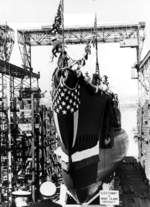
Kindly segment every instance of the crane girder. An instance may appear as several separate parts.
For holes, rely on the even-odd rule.
[[[19,78],[22,79],[26,77],[30,77],[38,79],[40,78],[40,74],[39,73],[35,73],[31,71],[27,70],[24,69],[20,67],[5,61],[1,60],[0,61],[0,74],[9,75],[10,75],[15,78]]]
[[[115,25],[107,26],[97,26],[96,30],[97,32],[97,41],[103,43],[120,43],[120,47],[133,47],[138,48],[139,54],[141,53],[145,36],[144,31],[145,27],[145,23],[144,22],[140,22],[137,24]],[[18,42],[22,58],[24,68],[29,69],[31,66],[31,47],[34,46],[48,46],[53,45],[53,43],[54,39],[58,39],[61,40],[61,35],[56,35],[52,34],[52,28],[50,26],[44,27],[40,29],[17,30],[18,36]],[[94,31],[94,27],[73,27],[69,28],[65,28],[64,31],[64,40],[65,44],[83,44],[94,40],[95,33]]]
[[[140,37],[139,41],[143,41],[144,39],[144,33],[145,23],[141,22],[137,24],[127,25],[121,25],[101,26],[97,26],[97,38],[98,42],[107,43],[119,42],[124,40],[125,39],[137,39],[137,35],[138,31],[140,33]],[[23,43],[33,46],[38,46],[43,45],[41,46],[48,45],[52,45],[53,40],[55,37],[51,32],[51,27],[43,27],[40,29],[22,30],[18,30],[18,43],[21,44],[25,44]],[[94,28],[92,27],[74,27],[70,28],[65,28],[64,31],[64,35],[65,43],[68,44],[80,44],[85,43],[93,39],[94,33]]]

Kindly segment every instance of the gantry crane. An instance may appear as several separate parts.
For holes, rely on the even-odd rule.
[[[139,62],[145,36],[144,31],[145,27],[145,23],[144,22],[140,22],[137,24],[115,25],[105,26],[97,26],[97,41],[101,43],[120,43],[120,47],[127,47],[136,48],[137,50],[137,61]],[[48,26],[45,26],[40,29],[20,30],[18,30],[18,41],[21,53],[23,64],[25,68],[30,69],[31,69],[31,47],[34,46],[48,46],[53,45],[53,39],[57,38],[58,37],[51,33],[52,28]],[[92,27],[73,27],[69,28],[65,28],[64,31],[64,38],[65,44],[81,44],[86,43],[93,39],[94,28]]]

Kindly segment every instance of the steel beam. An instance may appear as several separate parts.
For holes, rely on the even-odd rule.
[[[26,77],[31,78],[29,77],[38,79],[40,78],[40,74],[38,73],[31,72],[28,70],[26,70],[22,68],[12,64],[4,61],[2,60],[0,60],[0,73],[4,74],[5,75],[9,75],[16,78],[20,78],[22,79]]]
[[[137,24],[118,25],[102,26],[97,26],[97,34],[98,42],[105,43],[110,43],[123,41],[125,39],[137,39],[137,32],[141,31],[140,32],[140,41],[144,41],[144,34],[145,24],[144,22],[140,22]],[[41,46],[48,45],[52,45],[53,41],[53,39],[58,38],[51,33],[51,27],[43,27],[40,29],[22,30],[18,30],[18,43],[21,44],[27,44],[33,46],[38,46],[43,45]],[[68,44],[81,44],[93,39],[94,33],[94,28],[92,27],[76,27],[72,28],[65,28],[64,33],[65,43]]]
[[[120,43],[121,48],[122,47],[129,47],[136,48],[137,50],[137,61],[139,64],[140,55],[142,50],[143,44],[145,37],[144,31],[145,27],[145,23],[144,22],[140,22],[137,24],[115,25],[103,26],[97,26],[97,41],[101,43],[115,43],[113,42]],[[52,28],[48,26],[49,27],[42,27],[41,29],[19,30],[17,31],[18,35],[18,40],[20,51],[22,57],[23,65],[24,68],[30,70],[31,66],[31,47],[34,46],[46,46],[53,45],[53,40],[59,38],[61,41],[61,36],[56,36],[51,33]],[[94,31],[94,27],[74,27],[70,28],[65,28],[64,31],[64,40],[65,44],[83,44],[93,40],[95,35]]]

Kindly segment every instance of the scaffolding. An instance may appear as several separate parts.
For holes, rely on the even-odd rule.
[[[0,34],[0,112],[0,177],[0,203],[6,202],[7,205],[11,205],[12,199],[12,191],[20,188],[32,191],[32,200],[34,201],[39,198],[39,186],[45,179],[53,179],[58,183],[61,178],[61,169],[54,151],[56,148],[56,133],[52,116],[52,112],[46,105],[41,105],[40,101],[43,95],[39,87],[39,83],[40,73],[34,73],[30,63],[28,67],[19,67],[10,63],[9,62],[14,42],[14,31],[7,26],[0,26],[1,33]],[[58,198],[59,185],[56,195]],[[28,64],[23,62],[23,65]],[[22,58],[25,59],[23,54]]]
[[[20,164],[16,158],[16,150],[20,149],[15,147],[19,146],[18,145],[19,136],[20,136],[18,128],[18,120],[19,102],[19,98],[20,94],[25,87],[29,87],[32,81],[37,82],[34,84],[38,86],[38,79],[40,78],[40,74],[33,73],[23,69],[10,63],[9,62],[14,43],[14,32],[9,26],[5,25],[1,25],[0,28],[0,87],[0,126],[1,130],[0,137],[0,180],[1,186],[0,190],[1,197],[0,202],[8,202],[10,205],[12,197],[11,194],[14,187],[17,184],[15,179],[18,172],[17,168]],[[23,162],[23,155],[21,158]]]
[[[150,181],[150,172],[149,168],[150,162],[150,51],[148,51],[144,58],[140,61],[139,68],[138,78],[139,90],[139,98],[137,114],[137,132],[135,136],[136,139],[138,143],[139,155],[138,153],[139,160],[144,168],[147,177]]]

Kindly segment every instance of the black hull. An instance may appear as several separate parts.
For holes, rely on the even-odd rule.
[[[108,178],[113,172],[119,163],[124,157],[126,154],[128,145],[128,141],[127,136],[124,130],[119,131],[121,132],[117,132],[114,141],[114,147],[111,149],[100,149],[99,155],[97,157],[96,155],[92,157],[76,162],[70,162],[69,165],[69,169],[67,170],[63,169],[62,171],[64,182],[69,192],[74,200],[78,203],[85,203],[89,201],[99,190],[103,181]]]
[[[54,82],[57,83],[53,95],[53,104],[54,118],[58,136],[60,137],[62,150],[60,154],[62,162],[62,166],[64,182],[73,198],[75,199],[77,203],[84,203],[89,201],[98,191],[103,180],[108,177],[114,170],[117,164],[123,159],[126,154],[128,142],[127,140],[127,136],[124,130],[121,130],[120,113],[115,101],[113,95],[103,91],[86,81],[82,75],[78,79],[76,72],[69,69],[66,72],[66,77],[56,74],[55,78],[59,80]]]

